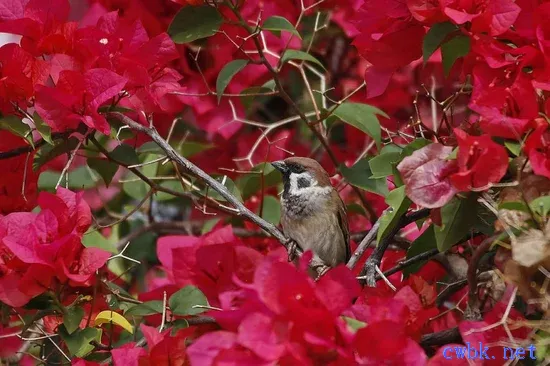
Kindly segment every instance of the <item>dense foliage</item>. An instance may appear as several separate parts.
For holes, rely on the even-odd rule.
[[[0,364],[147,365],[411,365],[468,364],[468,359],[448,359],[448,350],[466,344],[487,346],[487,359],[469,360],[481,364],[503,365],[503,350],[536,347],[536,362],[546,363],[550,272],[550,4],[541,0],[263,0],[7,0],[0,2],[0,264]],[[279,231],[281,176],[267,163],[293,155],[314,157],[325,167],[347,206],[354,254],[347,266],[335,267],[315,281],[307,275],[311,252],[302,253],[297,265],[287,262],[288,239]]]

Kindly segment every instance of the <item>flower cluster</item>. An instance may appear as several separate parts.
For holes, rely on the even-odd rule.
[[[14,307],[20,307],[28,303],[30,299],[47,291],[53,291],[67,285],[73,287],[90,286],[97,270],[102,267],[111,254],[99,248],[87,248],[82,245],[82,237],[91,224],[90,208],[82,198],[82,193],[75,193],[60,187],[55,195],[42,191],[38,198],[40,213],[19,212],[0,217],[0,301]]]

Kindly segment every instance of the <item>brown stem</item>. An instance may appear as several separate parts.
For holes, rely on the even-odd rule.
[[[339,170],[339,162],[322,133],[315,127],[316,123],[311,123],[292,98],[284,89],[278,73],[269,62],[265,56],[262,45],[256,36],[251,36],[252,39],[257,50],[261,62],[272,75],[277,88],[280,92],[281,97],[291,106],[305,123],[311,131],[317,138],[325,149],[334,165],[337,170]],[[352,185],[352,188],[369,214],[369,218],[373,223],[377,220],[377,215],[372,207],[362,194],[358,188]],[[245,28],[250,35],[254,34],[254,31],[234,6],[228,2],[226,2],[228,6],[233,13],[239,20],[241,22],[241,26]]]
[[[483,256],[490,248],[495,239],[495,235],[485,239],[475,250],[470,260],[467,273],[468,284],[469,288],[468,299],[468,306],[464,314],[464,318],[468,320],[482,320],[481,311],[481,303],[479,298],[477,289],[478,281],[478,274],[477,276],[478,267]]]
[[[440,253],[438,249],[434,248],[410,258],[403,261],[398,264],[392,268],[382,273],[387,277],[411,265],[416,263],[430,258]],[[375,277],[377,281],[383,278],[377,273]]]
[[[430,213],[430,209],[421,209],[421,210],[413,212],[408,215],[405,215],[401,217],[397,225],[383,238],[367,260],[360,274],[361,282],[370,287],[375,287],[377,282],[376,277],[377,273],[376,268],[380,263],[383,256],[386,250],[392,241],[394,236],[405,226],[417,220],[427,217]]]
[[[0,160],[7,159],[21,155],[26,154],[33,151],[46,144],[46,140],[41,139],[34,142],[34,147],[30,145],[24,146],[19,147],[8,151],[0,152]],[[51,133],[52,140],[57,139],[64,139],[69,137],[73,133],[77,130],[68,130],[61,133]]]
[[[422,336],[420,342],[420,346],[424,348],[429,348],[433,346],[439,346],[451,343],[463,343],[458,327],[454,327],[446,330],[434,333],[426,334]]]
[[[376,239],[378,231],[380,224],[380,219],[378,219],[367,234],[362,240],[355,251],[350,259],[347,264],[348,269],[353,269],[368,248]]]
[[[166,154],[168,158],[172,160],[182,167],[188,172],[204,181],[209,187],[217,192],[233,206],[240,216],[244,217],[251,221],[270,234],[280,242],[284,246],[288,249],[290,241],[285,235],[272,224],[266,221],[251,211],[247,207],[228,191],[226,187],[214,179],[190,161],[183,157],[175,151],[173,147],[166,142],[158,133],[154,128],[148,128],[142,125],[121,113],[115,112],[111,112],[107,115],[114,118],[136,131],[144,133],[150,137]]]
[[[147,184],[148,184],[152,190],[168,193],[176,197],[178,197],[194,200],[197,198],[193,194],[186,192],[179,192],[163,186],[158,184],[143,174],[139,169],[131,167],[115,158],[96,140],[94,136],[90,136],[90,140],[100,151],[108,160],[126,168]],[[218,204],[213,198],[205,197],[206,206],[231,215],[236,214],[231,210],[226,209]]]

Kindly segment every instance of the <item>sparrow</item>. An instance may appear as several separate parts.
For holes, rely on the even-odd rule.
[[[311,250],[314,256],[309,266],[318,273],[322,273],[328,269],[347,262],[350,257],[349,230],[345,205],[338,193],[331,184],[328,174],[316,160],[303,157],[291,157],[284,160],[272,162],[274,168],[281,172],[283,180],[284,188],[281,198],[281,222],[284,234],[292,240],[292,244],[289,250],[289,261],[294,255],[293,250],[296,245],[304,251]]]

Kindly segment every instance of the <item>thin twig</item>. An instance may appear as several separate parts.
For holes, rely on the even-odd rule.
[[[478,277],[477,273],[479,264],[483,256],[489,249],[495,240],[495,235],[487,238],[477,247],[472,256],[469,263],[467,274],[469,289],[468,306],[464,317],[470,320],[482,320],[480,305],[481,305],[477,290],[478,284]]]
[[[359,260],[368,248],[375,240],[377,236],[378,231],[380,224],[380,218],[372,227],[366,236],[362,240],[346,265],[349,269],[353,269],[355,267]]]
[[[415,221],[427,217],[431,211],[428,209],[422,209],[403,216],[399,220],[398,224],[385,236],[374,250],[371,255],[367,260],[364,267],[359,275],[365,279],[360,282],[365,282],[368,287],[376,287],[376,266],[379,266],[383,256],[390,243],[392,242],[393,238],[402,228]]]
[[[248,219],[270,234],[288,249],[290,241],[287,237],[272,224],[266,221],[251,211],[247,207],[228,191],[227,187],[214,179],[198,167],[187,159],[183,157],[159,135],[157,131],[153,128],[148,128],[142,125],[121,113],[116,112],[112,112],[107,115],[117,119],[134,130],[144,133],[157,143],[170,159],[181,166],[191,174],[201,179],[212,189],[217,192],[229,203],[237,210],[239,215]]]

